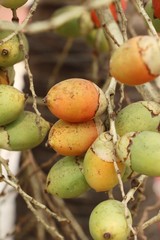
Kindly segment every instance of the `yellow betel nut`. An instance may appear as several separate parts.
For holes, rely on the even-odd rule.
[[[118,183],[118,178],[117,173],[114,166],[114,162],[112,161],[116,161],[118,167],[121,174],[124,172],[125,167],[125,163],[117,159],[115,155],[113,140],[111,135],[107,132],[103,132],[94,142],[88,150],[85,155],[84,160],[84,174],[89,186],[98,192],[105,191],[107,191],[115,187]]]
[[[132,218],[130,210],[127,207],[125,210],[124,204],[121,202],[117,200],[113,199],[109,199],[102,202],[97,205],[92,211],[89,220],[89,230],[91,235],[94,240],[104,240],[108,239],[113,240],[127,240],[130,234],[130,226],[132,226]]]
[[[62,155],[67,156],[78,156],[86,152],[87,150],[102,131],[104,131],[104,127],[103,124],[99,118],[95,118],[97,119],[92,120],[82,123],[72,123],[66,122],[60,119],[54,124],[50,130],[48,138],[48,144],[57,152]]]
[[[144,36],[137,36],[132,38],[127,41],[114,51],[112,57],[111,55],[110,64],[110,74],[118,81],[127,85],[139,85],[154,80],[160,73],[160,42],[159,38],[152,36],[146,35]]]
[[[45,99],[46,104],[52,114],[61,119],[65,121],[72,122],[84,122],[92,119],[97,116],[98,116],[104,112],[107,106],[107,103],[104,92],[96,85],[92,82],[88,80],[77,78],[71,78],[73,79],[68,79],[60,82],[53,86],[49,91]]]

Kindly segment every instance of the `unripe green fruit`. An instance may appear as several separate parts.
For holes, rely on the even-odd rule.
[[[157,32],[160,32],[160,19],[156,18],[154,18],[154,13],[152,4],[152,0],[149,0],[146,5],[145,8],[146,11],[149,17],[150,17],[153,24]]]
[[[129,236],[130,232],[130,229],[127,222],[125,214],[125,209],[123,203],[113,199],[114,200],[107,200],[102,202],[95,207],[92,212],[89,219],[89,228],[91,235],[94,240],[104,240],[108,239],[115,240],[127,240]],[[127,213],[128,219],[129,224],[132,225],[132,218],[129,209],[127,209]]]
[[[5,68],[0,68],[0,84],[11,85],[13,85],[15,76],[15,71],[13,66]]]
[[[8,67],[13,65],[23,60],[24,60],[24,54],[22,46],[20,44],[19,39],[20,38],[16,35],[12,37],[12,38],[5,42],[1,44],[0,45],[0,67]],[[0,40],[2,40],[10,35],[13,31],[9,30],[1,30],[0,33]],[[27,39],[24,34],[22,34],[22,38],[25,50],[28,54],[28,43]],[[10,22],[3,21],[4,27],[5,25],[5,24],[9,26],[9,24],[12,25],[14,24]]]
[[[51,194],[56,195],[61,198],[73,198],[77,197],[86,192],[89,188],[88,184],[87,183],[83,174],[83,160],[79,158],[75,157],[66,156],[55,163],[50,170],[47,177],[46,187],[46,191],[50,193]]]
[[[17,119],[18,116],[20,115],[24,108],[26,98],[24,93],[23,93],[17,89],[12,86],[1,84],[0,85],[0,126],[4,126],[4,125],[8,124]]]
[[[106,53],[109,52],[110,48],[109,43],[106,38],[104,34],[103,29],[99,28],[100,29],[92,29],[94,30],[90,31],[88,35],[86,35],[86,40],[89,45],[98,52],[102,53]]]
[[[146,131],[142,131],[144,132],[137,132],[128,133],[124,135],[119,139],[117,143],[116,150],[118,156],[121,160],[125,160],[130,161],[130,165],[132,170],[138,173],[143,174],[149,176],[160,176],[160,133],[156,132]]]
[[[0,0],[0,4],[5,7],[7,8],[16,9],[22,6],[23,5],[28,1],[26,0]]]
[[[13,151],[19,151],[28,149],[33,148],[40,144],[44,139],[46,137],[48,130],[49,132],[50,125],[46,120],[41,117],[38,117],[35,113],[27,111],[25,111],[21,113],[21,114],[16,120],[9,124],[5,126],[0,128],[0,148]]]
[[[88,33],[92,28],[93,30],[93,24],[90,17],[90,13],[88,11],[84,11],[83,14],[79,15],[77,12],[77,16],[71,20],[66,20],[61,26],[56,28],[55,31],[57,33],[62,36],[66,37],[70,37],[73,38],[82,36],[88,34]],[[55,11],[52,17],[52,20],[54,20],[59,16],[62,14],[72,14],[72,12],[77,11],[78,13],[79,6],[66,6],[64,7],[59,9]]]
[[[117,115],[115,122],[116,129],[117,133],[121,136],[128,132],[134,132],[147,130],[148,131],[159,131],[160,123],[160,106],[158,103],[151,101],[141,101],[133,103],[132,103],[127,106],[120,111]]]

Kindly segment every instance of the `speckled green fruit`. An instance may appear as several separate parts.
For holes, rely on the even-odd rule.
[[[26,3],[28,1],[26,0],[1,0],[0,3],[1,5],[7,8],[16,9],[20,7]]]
[[[152,4],[152,0],[149,0],[146,5],[145,8],[145,10],[150,18],[151,18],[151,20],[157,32],[160,32],[160,19],[156,18],[154,18],[153,9]]]
[[[17,118],[21,113],[24,109],[25,103],[26,98],[24,93],[20,91],[12,86],[1,84],[0,85],[0,126],[4,126],[4,125],[8,124],[17,119]]]
[[[85,39],[89,46],[90,46],[95,50],[98,52],[102,53],[106,53],[109,52],[110,48],[109,42],[107,40],[104,34],[103,29],[99,28],[100,29],[94,29],[87,34]]]
[[[76,10],[77,14],[74,19],[63,21],[65,22],[55,29],[55,32],[62,36],[67,37],[74,38],[82,36],[88,34],[89,31],[93,28],[93,24],[91,20],[90,15],[88,11],[84,11],[82,15],[81,13],[79,16],[79,8],[82,8],[79,6],[66,6],[64,7],[59,9],[55,11],[51,19],[55,21],[57,17],[58,17],[62,14],[70,15],[74,12],[75,12]],[[61,18],[62,20],[62,17]]]
[[[16,35],[17,36],[13,36],[12,38],[0,45],[0,67],[8,67],[13,65],[23,60],[24,60],[24,53],[21,45],[20,44],[18,36]],[[10,35],[13,32],[10,30],[1,30],[0,33],[0,40],[2,40]],[[25,50],[28,54],[28,42],[26,37],[23,33],[22,36],[22,38]],[[11,26],[14,24],[10,22],[10,23],[3,21],[3,25],[5,26],[5,23],[8,27],[9,25]]]
[[[9,124],[5,126],[0,128],[0,148],[9,150],[14,151],[19,151],[33,148],[39,145],[44,139],[49,131],[50,125],[44,118],[40,117],[39,117],[34,113],[29,111],[25,111],[20,114],[20,115],[16,120]]]
[[[83,172],[83,160],[79,158],[67,156],[57,161],[50,170],[47,177],[46,186],[46,191],[52,195],[56,195],[61,198],[73,198],[77,197],[86,192],[89,188],[89,187],[84,177]]]
[[[118,157],[122,160],[127,159],[125,160],[130,161],[130,163],[131,169],[137,173],[143,174],[149,176],[160,176],[160,132],[144,131],[142,132],[136,132],[128,133],[122,136],[117,142],[116,150]]]
[[[116,129],[117,133],[121,136],[127,133],[127,132],[142,131],[146,130],[147,131],[159,131],[160,129],[160,106],[158,103],[151,101],[139,101],[130,104],[122,109],[117,115],[115,122]]]
[[[123,203],[119,201],[112,199],[114,200],[107,200],[100,203],[95,207],[91,213],[89,220],[89,227],[90,233],[93,239],[96,240],[104,240],[108,239],[117,240],[127,240],[129,236],[130,232],[130,229],[127,223],[127,221],[125,215],[125,211]],[[128,210],[127,214],[128,216],[128,221],[131,226],[132,224],[132,218],[129,209]]]

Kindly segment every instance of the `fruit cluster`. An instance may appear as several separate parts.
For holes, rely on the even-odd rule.
[[[105,192],[114,188],[119,182],[118,175],[120,175],[123,182],[127,181],[132,174],[141,174],[149,176],[160,176],[160,105],[152,101],[140,101],[130,104],[119,111],[115,117],[115,128],[118,138],[116,144],[110,131],[106,130],[103,119],[107,117],[107,111],[108,103],[104,92],[95,84],[91,81],[85,79],[75,78],[63,80],[52,87],[48,92],[44,100],[45,104],[53,115],[60,119],[50,127],[50,125],[46,120],[34,113],[29,111],[25,111],[26,94],[13,87],[14,77],[14,64],[24,60],[25,55],[28,54],[28,45],[27,40],[24,34],[12,35],[13,31],[7,29],[11,28],[15,28],[17,23],[5,22],[6,30],[1,31],[0,36],[1,43],[0,48],[0,132],[0,148],[10,150],[19,151],[36,147],[43,141],[48,132],[48,145],[56,152],[63,156],[52,167],[47,175],[46,184],[46,191],[61,198],[76,198],[90,189],[94,189],[97,192]],[[113,52],[110,61],[110,73],[118,82],[133,86],[142,84],[153,80],[160,75],[160,42],[159,38],[147,35],[148,36],[138,36],[131,38]],[[111,199],[100,203],[93,210],[89,219],[89,227],[91,235],[94,240],[109,239],[122,240],[127,240],[129,236],[132,224],[132,217],[129,209],[121,202],[117,200]],[[94,10],[90,12],[85,11],[83,16],[78,16],[62,25],[56,29],[57,33],[69,37],[85,36],[88,41],[97,45],[97,35],[100,39],[98,47],[100,51],[108,49],[107,41],[101,33],[100,22]],[[18,0],[14,2],[10,0],[2,0],[0,4],[14,10],[26,3],[26,0]],[[68,6],[55,12],[52,18],[57,18],[61,12],[68,13],[78,6]],[[114,3],[111,4],[110,9],[114,17],[115,21],[118,21]],[[159,5],[153,0],[153,4],[154,16],[159,17],[157,11]],[[124,10],[126,6],[126,1],[120,1]],[[104,38],[105,41],[100,41]]]
[[[45,102],[51,113],[60,118],[51,128],[49,132],[48,139],[48,144],[57,152],[62,155],[67,156],[67,160],[58,160],[64,162],[72,161],[74,166],[77,161],[77,156],[82,157],[97,138],[104,130],[104,125],[100,117],[107,108],[107,103],[104,92],[95,84],[88,80],[76,78],[65,80],[55,85],[50,89],[45,98]],[[48,177],[47,182],[47,189],[53,189],[51,185],[56,183]],[[67,172],[68,176],[71,180],[74,174],[69,174],[70,171]],[[63,183],[63,179],[61,176],[61,180],[58,184],[64,187]],[[62,167],[61,165],[61,170],[55,172],[60,175],[63,171]],[[57,165],[54,165],[51,171],[53,172]],[[78,163],[77,170],[78,170],[80,165]],[[58,190],[55,194],[59,195]],[[66,184],[65,178],[64,180],[65,184]],[[68,196],[66,193],[66,199]]]
[[[101,89],[92,82],[84,79],[67,79],[55,85],[50,89],[45,98],[45,102],[51,113],[60,118],[52,127],[49,132],[48,139],[49,145],[58,153],[65,156],[56,162],[49,171],[46,181],[46,191],[61,198],[75,198],[86,192],[90,188],[98,192],[104,192],[113,189],[118,183],[118,174],[120,174],[123,182],[127,181],[132,174],[142,174],[150,176],[160,176],[160,135],[159,131],[160,121],[160,105],[152,101],[140,101],[130,104],[119,111],[115,119],[115,126],[118,137],[117,143],[114,143],[112,134],[103,127],[100,118],[107,110],[107,102],[104,94]],[[122,202],[115,200],[106,200],[95,207],[90,215],[89,224],[90,232],[94,240],[105,239],[127,239],[130,233],[129,225],[133,222],[129,209],[126,218],[126,211]],[[118,168],[118,173],[115,169],[115,162]],[[97,126],[102,130],[97,132]],[[95,122],[99,123],[96,126]],[[113,224],[116,227],[112,228]]]
[[[32,148],[40,144],[44,139],[50,127],[50,125],[46,120],[34,113],[29,111],[25,111],[25,105],[27,96],[25,94],[14,87],[13,86],[15,75],[14,68],[14,64],[15,64],[23,60],[25,56],[28,52],[28,44],[27,39],[23,33],[21,33],[21,37],[18,35],[14,35],[14,30],[7,30],[17,26],[18,23],[7,21],[2,21],[3,28],[0,32],[0,38],[1,42],[0,47],[0,114],[0,148],[14,151],[18,150],[19,151]],[[24,4],[26,0],[13,1],[9,0],[4,0],[0,2],[2,6],[13,9],[16,9]],[[20,40],[22,40],[23,46],[20,41]]]

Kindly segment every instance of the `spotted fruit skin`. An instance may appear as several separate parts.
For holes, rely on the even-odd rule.
[[[45,101],[47,106],[51,112],[53,114],[57,117],[65,121],[72,122],[85,122],[94,118],[98,116],[104,112],[107,106],[107,103],[104,92],[96,85],[92,82],[88,80],[76,78],[71,78],[73,79],[68,79],[60,82],[52,87],[47,94]]]
[[[117,115],[115,120],[115,124],[117,133],[121,136],[129,132],[146,131],[144,130],[151,131],[159,131],[160,125],[160,104],[157,103],[152,101],[139,101],[130,104],[123,108]]]
[[[137,36],[130,39],[123,44],[117,49],[114,52],[111,57],[110,62],[110,74],[118,81],[127,85],[140,85],[153,80],[160,74],[160,61],[159,57],[160,53],[160,42],[159,38],[155,38],[154,36],[145,35],[143,36]]]
[[[48,139],[48,143],[50,147],[60,154],[66,156],[78,156],[85,153],[88,148],[90,147],[93,142],[104,129],[104,125],[103,124],[99,118],[95,118],[97,119],[92,120],[82,123],[71,123],[61,120],[61,119],[56,122],[51,128],[49,132]]]
[[[16,9],[20,7],[26,3],[28,1],[26,0],[13,0],[15,1],[11,0],[1,0],[0,4],[5,7],[7,8]]]
[[[117,173],[114,166],[114,162],[112,161],[116,161],[121,175],[123,174],[125,167],[125,163],[121,161],[117,160],[117,159],[114,152],[114,146],[112,136],[107,132],[102,132],[87,151],[84,158],[84,174],[87,181],[91,188],[98,192],[105,191],[107,191],[113,188],[118,184],[118,180]]]
[[[96,240],[103,240],[107,239],[118,240],[127,240],[129,236],[130,232],[130,229],[127,222],[125,214],[125,209],[123,203],[117,200],[112,199],[114,200],[106,200],[98,204],[92,211],[89,220],[89,227],[90,233],[93,239]],[[127,208],[128,221],[131,226],[132,224],[132,217],[130,212]]]
[[[78,197],[84,193],[89,189],[89,187],[87,183],[83,174],[83,159],[75,157],[67,156],[63,158],[62,158],[55,163],[50,170],[47,176],[46,185],[46,191],[51,194],[53,195],[57,195],[58,197],[66,199],[70,198],[74,198]]]
[[[124,135],[119,139],[117,143],[116,150],[118,157],[122,160],[126,159],[128,162],[129,160],[131,169],[137,173],[143,174],[149,176],[160,176],[160,133],[158,132],[147,131],[144,131],[140,132],[136,132],[128,133]]]
[[[19,39],[17,35],[16,35],[12,37],[12,38],[0,45],[0,67],[8,67],[12,66],[17,63],[23,60],[24,60],[24,53],[21,45],[20,44]],[[11,34],[13,32],[10,30],[1,30],[0,35],[0,40],[2,40]],[[29,49],[28,42],[28,41],[25,35],[23,33],[22,36],[22,40],[27,54]],[[14,24],[6,21],[3,21],[5,27],[5,24],[8,25],[12,26]]]
[[[43,118],[42,117],[38,117],[35,113],[28,111],[23,111],[17,119],[11,123],[5,126],[0,128],[0,148],[13,151],[20,151],[24,150],[31,149],[39,145],[43,141],[47,134],[50,128],[50,124]]]
[[[3,84],[0,84],[0,122],[0,126],[3,126],[12,122],[17,119],[17,117],[21,114],[24,109],[26,98],[25,94],[12,86],[7,85]]]

